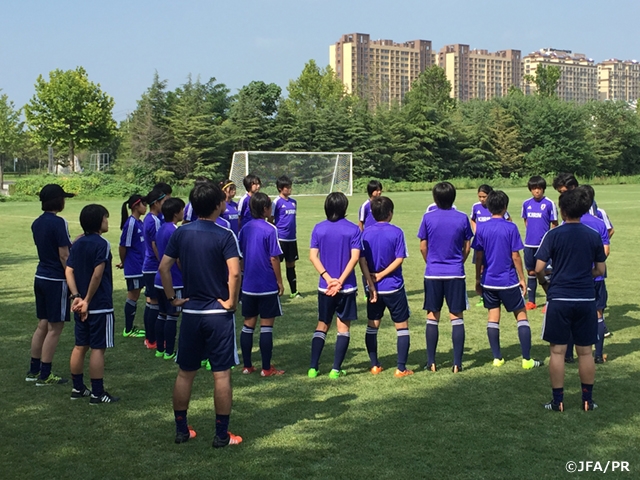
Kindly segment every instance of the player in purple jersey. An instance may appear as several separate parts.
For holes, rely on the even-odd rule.
[[[371,200],[381,195],[382,193],[383,187],[381,182],[377,180],[371,180],[367,186],[367,191],[369,198],[360,207],[358,215],[358,226],[362,232],[367,227],[376,223],[371,212]]]
[[[377,335],[384,310],[388,308],[397,333],[397,367],[394,376],[399,378],[412,375],[413,371],[406,368],[410,344],[410,336],[408,323],[410,312],[402,272],[402,263],[408,254],[403,231],[390,223],[393,216],[394,204],[388,197],[379,196],[371,200],[371,210],[376,223],[365,229],[362,235],[362,255],[359,260],[360,266],[368,285],[367,304],[368,324],[365,337],[365,342],[371,363],[371,373],[377,376],[383,369],[377,356]]]
[[[280,262],[285,261],[286,269],[286,275],[291,291],[290,298],[303,298],[298,291],[295,264],[298,259],[297,235],[296,228],[297,201],[290,197],[292,189],[292,182],[290,178],[284,175],[277,179],[276,184],[279,194],[273,204],[271,213],[274,223],[278,230],[278,236],[283,253],[280,257]]]
[[[278,370],[271,363],[273,347],[273,327],[275,318],[282,315],[280,297],[284,291],[281,274],[280,257],[282,250],[278,242],[277,228],[266,220],[271,214],[271,200],[265,193],[257,192],[251,197],[250,206],[254,220],[246,225],[241,231],[238,239],[243,257],[242,310],[244,321],[240,340],[244,366],[242,374],[250,374],[255,371],[251,359],[251,352],[253,344],[253,335],[259,315],[260,317],[260,348],[262,360],[261,376],[266,377],[284,374],[284,370]]]
[[[84,233],[74,244],[68,260],[65,274],[73,302],[71,309],[75,314],[75,343],[70,360],[70,367],[73,383],[71,400],[90,397],[90,404],[114,403],[118,401],[119,397],[112,396],[104,388],[103,379],[104,375],[105,349],[114,347],[114,323],[113,304],[112,257],[110,244],[102,235],[108,231],[108,211],[101,205],[92,204],[84,207],[80,214],[80,223]],[[91,382],[91,391],[85,386],[83,377],[84,359],[91,348],[89,371]]]
[[[182,308],[173,306],[164,293],[159,272],[155,276],[154,282],[159,306],[159,312],[155,326],[156,343],[157,345],[155,357],[167,360],[174,360],[176,356],[175,347],[177,324]],[[163,202],[162,211],[165,221],[158,231],[156,237],[156,244],[160,258],[164,255],[165,250],[170,238],[177,228],[177,224],[183,220],[185,204],[182,199],[173,197]],[[176,297],[181,298],[183,286],[182,275],[177,263],[171,269],[172,284]]]
[[[228,432],[232,401],[231,367],[238,363],[235,339],[235,320],[234,313],[237,306],[240,283],[240,252],[233,232],[214,223],[225,208],[225,195],[218,186],[209,182],[194,186],[189,199],[199,219],[176,230],[170,239],[159,268],[164,290],[168,300],[176,307],[183,307],[183,318],[181,322],[177,360],[179,370],[173,392],[173,404],[176,429],[175,443],[183,443],[196,436],[195,431],[188,425],[187,414],[194,379],[204,357],[209,359],[214,381],[214,406],[216,414],[214,448],[240,444],[243,438]],[[184,282],[184,299],[177,298],[172,282],[171,268],[179,260]]]
[[[533,197],[523,202],[521,216],[524,220],[525,229],[524,254],[524,259],[525,267],[528,273],[527,289],[528,295],[528,300],[525,306],[527,310],[532,310],[538,308],[535,302],[537,283],[535,272],[535,254],[545,234],[552,228],[558,225],[558,219],[557,210],[554,202],[545,197],[546,183],[545,179],[540,176],[532,176],[528,182],[528,188]]]
[[[236,236],[239,234],[239,216],[238,203],[233,200],[236,194],[236,185],[232,180],[226,179],[219,185],[226,196],[226,207],[221,217],[229,223],[229,226]]]
[[[237,206],[238,214],[238,231],[240,231],[244,225],[253,220],[250,208],[250,200],[252,195],[260,190],[261,186],[261,181],[259,177],[252,174],[250,174],[243,178],[243,184],[246,190],[246,192],[240,199]]]
[[[120,227],[122,232],[118,250],[120,261],[115,267],[124,270],[124,275],[127,286],[127,297],[124,307],[125,327],[123,331],[123,337],[137,338],[145,337],[145,331],[133,325],[137,309],[137,302],[139,298],[143,282],[142,268],[145,250],[143,230],[143,224],[140,217],[146,213],[146,198],[134,193],[128,200],[123,203],[121,211],[121,223]],[[132,215],[127,215],[130,209]]]
[[[461,372],[465,334],[463,316],[463,311],[468,308],[467,303],[464,266],[470,250],[470,241],[473,235],[468,217],[464,213],[452,208],[456,195],[455,187],[450,182],[440,182],[433,187],[433,197],[438,208],[424,214],[417,236],[420,240],[420,250],[426,265],[424,284],[425,295],[424,308],[427,312],[426,338],[427,350],[427,363],[424,369],[436,372],[435,354],[438,341],[438,326],[443,303],[446,298],[450,314],[454,356],[453,373]]]
[[[595,293],[593,278],[604,275],[606,258],[601,237],[595,230],[580,223],[580,218],[589,211],[591,204],[588,194],[584,189],[575,189],[564,192],[559,199],[560,210],[564,223],[546,234],[536,254],[536,273],[541,284],[547,295],[547,310],[544,318],[542,338],[550,344],[550,356],[549,369],[553,395],[553,399],[543,406],[548,410],[563,411],[565,356],[569,339],[573,337],[578,355],[580,380],[582,384],[582,410],[589,411],[597,407],[592,398],[592,392],[595,376],[595,366],[591,347],[598,341],[598,328]],[[549,283],[545,277],[545,269],[550,260],[553,265],[553,274]]]
[[[516,320],[522,355],[522,366],[525,370],[541,366],[543,362],[531,358],[531,330],[527,317],[523,295],[526,288],[520,251],[524,248],[516,225],[504,219],[508,206],[509,198],[503,191],[493,191],[486,197],[486,205],[492,216],[478,228],[472,244],[476,257],[476,292],[483,297],[484,305],[488,312],[487,334],[493,355],[493,367],[501,367],[505,361],[501,354],[500,343],[500,327],[501,305],[505,306],[507,312],[513,312]]]
[[[43,214],[34,221],[31,227],[39,259],[34,281],[34,289],[38,324],[31,341],[31,355],[30,368],[24,380],[40,386],[66,383],[68,380],[51,373],[52,362],[65,322],[69,320],[69,304],[67,283],[65,279],[65,269],[71,243],[67,223],[65,219],[56,215],[65,208],[65,198],[72,198],[74,194],[67,193],[58,184],[50,184],[43,187],[39,194]]]
[[[335,314],[337,318],[337,336],[333,366],[328,378],[335,379],[347,374],[342,368],[350,340],[350,322],[357,319],[356,297],[357,287],[354,269],[360,257],[361,235],[359,227],[345,219],[349,201],[342,192],[333,192],[326,197],[324,207],[327,220],[316,224],[312,232],[310,244],[310,261],[320,275],[318,289],[318,323],[312,339],[311,360],[308,375],[311,379],[318,376],[320,356],[324,347],[326,336]]]

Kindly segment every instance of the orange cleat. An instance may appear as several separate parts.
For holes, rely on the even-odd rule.
[[[243,440],[241,436],[235,435],[228,431],[228,437],[224,439],[219,438],[216,434],[212,446],[215,448],[222,448],[228,445],[239,445]]]
[[[251,366],[249,367],[244,367],[241,372],[242,374],[247,375],[252,373],[256,371],[255,367]]]
[[[537,308],[537,305],[535,303],[531,302],[527,302],[525,305],[526,310],[533,310]]]
[[[376,375],[382,372],[383,371],[383,367],[379,365],[377,366],[371,367],[370,372],[372,373],[370,374]]]
[[[286,372],[283,370],[277,370],[274,365],[271,365],[270,369],[266,370],[262,369],[261,372],[261,376],[264,377],[277,376],[282,375]]]
[[[412,375],[415,373],[411,370],[405,369],[407,370],[402,371],[398,369],[396,369],[394,375],[395,377],[400,378]]]
[[[146,339],[145,338],[144,343],[147,349],[156,349],[157,347],[157,343],[155,342],[150,342]]]

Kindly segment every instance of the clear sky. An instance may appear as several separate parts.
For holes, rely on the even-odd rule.
[[[3,0],[0,6],[0,88],[19,108],[31,98],[36,77],[57,68],[72,69],[79,65],[86,69],[90,78],[115,98],[114,118],[119,121],[135,108],[137,99],[151,83],[155,70],[174,89],[186,80],[188,73],[205,81],[212,77],[227,85],[233,93],[253,80],[278,83],[285,93],[289,80],[298,77],[305,63],[314,58],[322,67],[328,64],[328,47],[346,33],[369,33],[372,39],[391,39],[397,42],[418,39],[431,40],[436,51],[446,44],[459,43],[493,51],[511,48],[527,53],[545,47],[566,49],[585,54],[598,62],[608,58],[640,59],[640,0],[536,0],[467,0],[445,1],[419,0],[127,0]]]

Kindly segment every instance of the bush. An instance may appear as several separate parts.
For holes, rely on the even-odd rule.
[[[16,198],[37,200],[40,191],[42,187],[50,183],[55,183],[61,185],[65,191],[74,193],[81,198],[94,197],[126,197],[141,190],[138,186],[121,180],[114,176],[102,173],[94,173],[84,174],[80,173],[63,176],[53,175],[44,175],[36,177],[31,177],[17,180],[15,184],[11,185],[10,194],[15,201]]]

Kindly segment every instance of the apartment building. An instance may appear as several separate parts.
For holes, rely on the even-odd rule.
[[[623,61],[615,59],[610,59],[604,61],[597,65],[597,72],[599,96],[599,100],[619,100],[629,102],[637,101],[640,96],[640,63],[634,60],[629,60]]]

